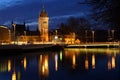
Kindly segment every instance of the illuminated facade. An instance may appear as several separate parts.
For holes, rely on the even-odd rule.
[[[67,35],[64,35],[65,44],[74,44],[75,42],[75,33],[71,33]]]
[[[15,35],[16,37],[22,35],[24,35],[24,31],[26,31],[26,23],[25,22],[22,24],[17,24],[12,21],[11,25],[12,27],[13,33],[15,30]]]
[[[45,42],[49,41],[48,34],[48,30],[49,22],[49,18],[47,13],[44,8],[44,6],[39,16],[38,23],[38,27],[40,34],[41,40]]]
[[[49,74],[49,63],[48,59],[49,61],[48,55],[40,55],[39,61],[38,65],[39,63],[38,67],[39,66],[38,68],[40,76],[45,77],[47,77]]]
[[[10,43],[11,39],[11,36],[10,29],[8,29],[8,28],[4,26],[0,26],[0,43]]]
[[[40,35],[38,30],[34,31],[30,31],[28,26],[27,28],[25,22],[23,23],[25,24],[17,24],[12,22],[11,25],[12,23],[12,33],[13,31],[12,39],[18,43],[20,44],[21,43],[28,43],[39,42],[40,40],[40,36],[38,35]]]

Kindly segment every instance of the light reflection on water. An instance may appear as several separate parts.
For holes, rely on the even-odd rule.
[[[120,70],[120,49],[115,49],[110,48],[104,49],[93,49],[81,48],[83,49],[77,48],[67,48],[62,51],[54,52],[46,52],[32,53],[30,54],[28,53],[20,55],[3,57],[2,55],[0,58],[0,79],[5,80],[120,80],[119,74]],[[101,74],[101,78],[100,76]]]

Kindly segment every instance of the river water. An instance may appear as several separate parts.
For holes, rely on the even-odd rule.
[[[23,53],[19,55],[4,56],[0,56],[0,80],[120,80],[120,49],[116,48],[108,48],[102,49],[96,48],[92,49],[82,48],[65,48],[64,50],[58,51],[47,51],[31,53]]]

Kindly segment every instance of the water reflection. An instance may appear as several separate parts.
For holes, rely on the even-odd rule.
[[[88,57],[86,53],[85,64],[85,69],[87,69],[88,71],[89,67]]]
[[[55,54],[55,69],[57,72],[58,68],[58,54]]]
[[[27,63],[26,56],[25,58],[24,56],[23,63],[24,68],[26,71]]]
[[[16,72],[14,71],[12,75],[12,80],[16,80]]]
[[[112,68],[114,69],[116,65],[115,62],[115,56],[113,54],[112,59]]]
[[[75,54],[77,53],[77,55],[85,56],[84,65],[85,69],[88,70],[90,66],[90,63],[92,65],[92,69],[95,69],[96,67],[96,63],[97,65],[96,60],[97,56],[100,55],[104,57],[106,56],[107,60],[107,65],[106,65],[108,70],[115,69],[116,65],[116,54],[120,53],[119,52],[119,49],[114,49],[116,48],[112,49],[109,48],[105,49],[89,49],[86,48],[82,49],[65,49],[65,56],[63,57],[67,58],[68,58],[68,57],[72,59],[72,64],[73,69],[75,69],[75,65],[80,63],[76,63],[76,58]],[[79,59],[82,59],[80,56]],[[101,60],[102,62],[102,57]],[[81,63],[83,64],[82,61]],[[72,58],[71,57],[72,55]]]
[[[11,70],[11,60],[8,60],[8,72],[12,71]]]
[[[111,52],[110,49],[107,49],[108,61],[108,70],[115,69],[116,64],[115,60],[116,58],[116,54],[117,54],[115,50]]]
[[[21,73],[22,72],[18,71],[18,79],[16,80],[21,80]]]
[[[104,70],[110,71],[117,70],[115,69],[119,66],[120,67],[119,63],[116,63],[120,61],[119,54],[119,49],[109,49],[111,48],[103,49],[90,49],[84,48],[80,49],[71,49],[67,48],[62,51],[58,52],[44,52],[34,53],[31,55],[27,54],[20,56],[0,58],[0,72],[2,77],[4,75],[9,76],[7,75],[11,76],[12,80],[34,80],[40,80],[44,78],[47,80],[57,80],[57,79],[59,76],[60,80],[65,79],[69,80],[69,77],[75,74],[79,75],[83,74],[88,76],[90,75],[86,73],[89,71],[90,71],[89,73],[93,74],[91,75],[96,75],[96,72],[98,72],[103,71],[99,74],[106,74],[103,72],[105,72]],[[78,76],[76,77],[80,79],[78,80],[87,80],[90,78],[82,78]],[[7,80],[11,80],[9,77],[5,77],[9,79],[5,79]],[[75,76],[74,78],[71,80],[74,80]],[[6,73],[8,74],[3,74]],[[69,74],[71,73],[72,75]],[[95,72],[93,72],[94,70]],[[55,77],[56,75],[57,77]],[[63,76],[65,77],[62,77]],[[65,78],[66,77],[68,78]]]
[[[74,53],[72,56],[72,65],[73,69],[75,69],[76,63],[76,55]]]
[[[38,67],[39,73],[40,75],[46,77],[49,75],[49,68],[48,55],[40,55],[39,61],[38,65],[40,66]]]
[[[109,55],[108,60],[108,70],[115,69],[116,64],[115,59],[116,59],[114,55],[113,54],[111,58],[111,55]]]
[[[109,55],[108,58],[108,70],[111,70],[111,60]]]
[[[95,69],[95,54],[92,54],[92,68]]]
[[[60,53],[60,60],[61,62],[63,58],[62,55],[63,54],[61,50]]]

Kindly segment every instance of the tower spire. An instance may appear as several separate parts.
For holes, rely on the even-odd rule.
[[[42,0],[42,10],[45,11],[44,2],[44,0]]]
[[[48,15],[44,7],[44,0],[41,0],[42,4],[42,10],[40,14],[40,17],[48,17]]]

